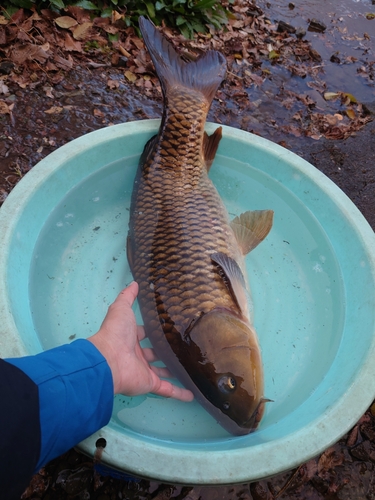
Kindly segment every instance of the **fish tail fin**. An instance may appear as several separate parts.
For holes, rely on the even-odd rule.
[[[202,93],[210,104],[211,103],[218,87],[224,78],[226,71],[226,61],[224,56],[220,52],[211,50],[206,52],[203,56],[192,62],[186,62],[182,60],[173,47],[161,33],[157,29],[152,22],[141,16],[139,19],[139,25],[146,45],[153,61],[165,97],[171,86],[177,85],[194,89]]]

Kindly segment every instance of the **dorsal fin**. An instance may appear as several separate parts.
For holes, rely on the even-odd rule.
[[[211,260],[220,267],[228,281],[228,288],[232,294],[233,298],[237,304],[242,313],[246,315],[247,309],[246,284],[244,276],[237,262],[232,258],[221,252],[211,254]]]
[[[142,16],[139,19],[139,25],[146,45],[149,51],[156,70],[157,75],[160,81],[164,96],[166,95],[168,88],[174,85],[179,85],[193,89],[203,93],[209,104],[210,104],[218,87],[224,78],[226,71],[226,59],[220,52],[212,50],[206,52],[203,56],[192,62],[186,62],[182,60],[173,47],[148,19]]]
[[[222,137],[222,127],[218,127],[213,134],[209,135],[204,131],[203,144],[203,155],[208,173],[211,167],[217,151],[220,141]]]
[[[248,211],[233,219],[230,225],[234,233],[243,254],[245,255],[255,248],[269,233],[272,227],[273,221],[273,216],[274,212],[271,210],[261,210],[257,211]]]

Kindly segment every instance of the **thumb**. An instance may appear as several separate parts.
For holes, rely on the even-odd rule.
[[[137,296],[139,287],[137,283],[134,280],[133,282],[129,284],[126,288],[122,290],[118,296],[115,301],[115,303],[120,303],[124,305],[126,304],[130,307],[132,306]]]

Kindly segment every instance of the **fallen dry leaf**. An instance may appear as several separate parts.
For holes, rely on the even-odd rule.
[[[0,82],[0,94],[8,94],[9,92],[9,87],[6,85],[1,81]]]
[[[54,98],[53,94],[52,93],[53,89],[54,88],[49,85],[45,85],[44,87],[43,85],[43,89],[44,91],[46,96],[50,98]]]
[[[93,111],[94,116],[101,118],[104,118],[105,116],[105,114],[100,110],[96,108]]]
[[[80,41],[74,40],[69,33],[65,33],[64,47],[66,51],[83,52],[82,46]]]
[[[73,36],[75,40],[83,40],[87,35],[93,24],[92,22],[84,22],[84,23],[76,27],[73,32]]]
[[[52,106],[52,107],[44,111],[47,114],[59,114],[63,111],[63,107],[57,106]]]
[[[123,56],[127,57],[131,57],[131,54],[125,49],[124,48],[122,45],[119,45],[119,50]]]
[[[2,15],[0,15],[0,25],[5,25],[9,23],[9,21]]]
[[[18,45],[13,48],[10,55],[12,62],[19,65],[23,64],[27,61],[31,60],[35,60],[43,64],[49,56],[42,46],[37,45],[33,44],[27,44],[25,45]]]
[[[60,27],[64,29],[69,29],[78,24],[76,20],[69,16],[61,16],[55,19],[55,23]]]
[[[107,82],[107,86],[112,90],[119,88],[119,82],[120,81],[116,80],[109,79]]]
[[[56,64],[56,66],[62,69],[66,70],[70,70],[73,66],[73,60],[69,53],[68,58],[69,59],[66,59],[57,55],[54,57],[54,61]]]
[[[320,457],[318,463],[318,474],[319,476],[332,469],[342,464],[344,460],[344,457],[342,453],[338,453],[332,446],[324,452]]]
[[[11,110],[7,103],[5,101],[1,100],[0,101],[0,115],[3,114],[10,114]]]
[[[324,99],[328,101],[336,98],[340,96],[340,93],[336,92],[325,92],[323,95]]]
[[[137,79],[137,76],[132,72],[128,70],[124,72],[124,76],[125,76],[127,80],[134,83]]]

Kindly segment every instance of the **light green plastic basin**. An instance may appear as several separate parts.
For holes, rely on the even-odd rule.
[[[336,185],[307,162],[272,142],[230,127],[223,127],[223,138],[210,174],[233,217],[248,209],[274,209],[275,225],[267,239],[246,258],[254,305],[254,318],[263,354],[265,378],[265,397],[272,399],[258,430],[249,436],[234,437],[226,433],[196,402],[184,403],[153,396],[116,397],[112,419],[107,426],[79,445],[83,452],[94,455],[97,438],[102,437],[108,442],[101,458],[106,465],[140,476],[167,482],[191,484],[223,484],[245,482],[267,477],[291,468],[318,454],[340,438],[361,416],[375,396],[375,288],[374,233],[358,210]],[[157,131],[159,121],[151,120],[122,124],[88,134],[60,148],[35,166],[12,191],[0,211],[0,356],[17,356],[35,353],[96,332],[112,300],[131,278],[125,250],[132,184],[139,156],[147,140]],[[207,130],[211,133],[216,126],[208,123]]]

